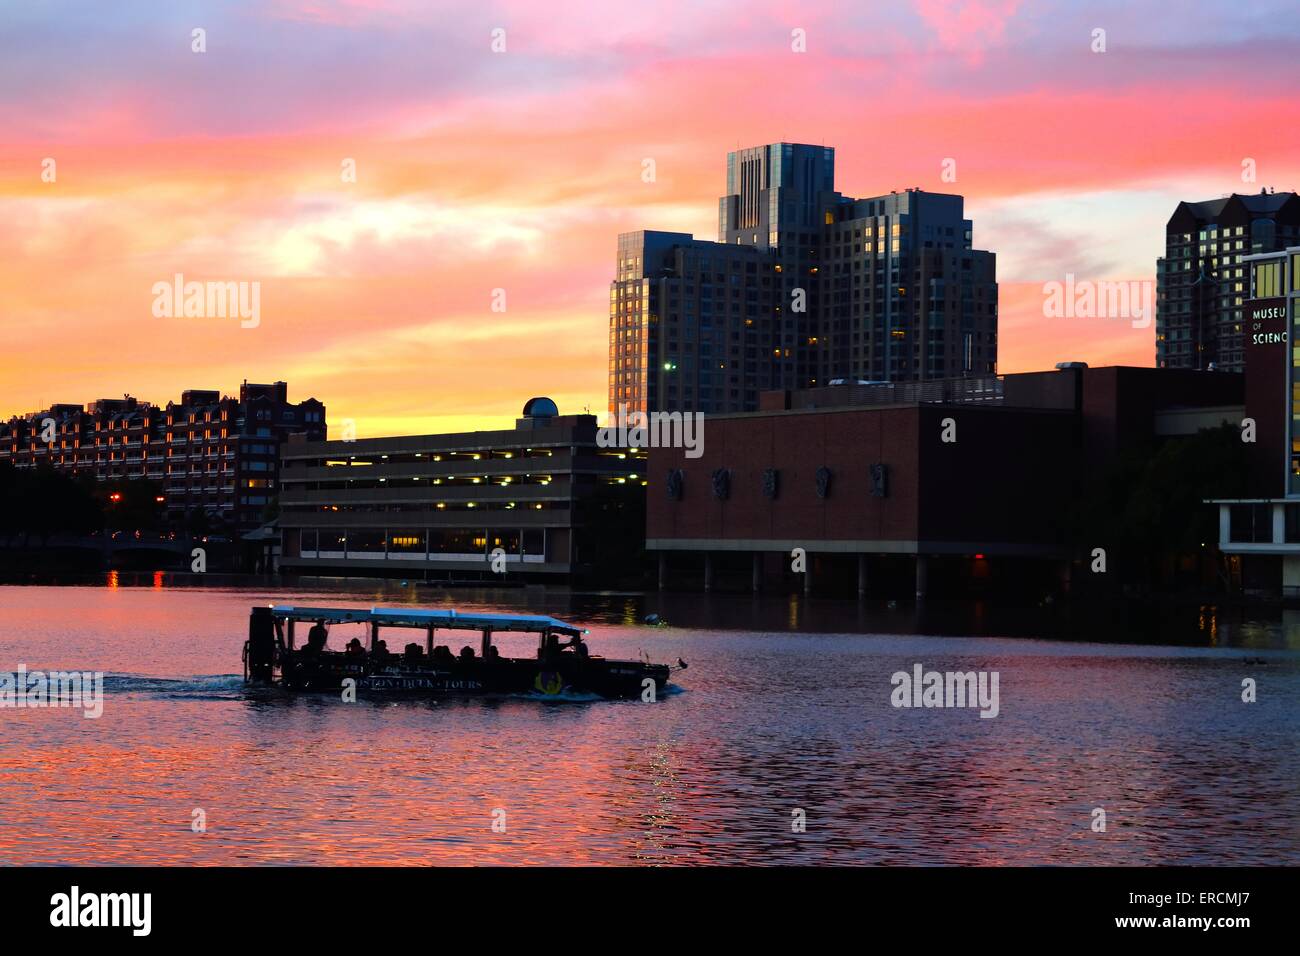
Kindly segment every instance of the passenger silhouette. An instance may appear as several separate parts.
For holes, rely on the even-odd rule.
[[[317,652],[324,650],[328,637],[328,632],[323,620],[319,620],[309,629],[307,646]]]

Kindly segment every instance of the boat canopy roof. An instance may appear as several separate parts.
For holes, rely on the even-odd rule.
[[[439,610],[388,608],[356,609],[315,607],[288,605],[273,605],[272,610],[274,617],[285,620],[306,620],[339,623],[365,622],[385,626],[474,630],[490,629],[494,631],[541,633],[548,631],[571,635],[586,634],[586,629],[546,616],[475,613],[462,613],[453,609]]]

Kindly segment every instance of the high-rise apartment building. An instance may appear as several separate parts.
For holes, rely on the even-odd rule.
[[[834,192],[834,149],[781,142],[728,154],[727,193],[719,202],[719,241],[710,242],[682,233],[643,231],[619,235],[616,275],[610,292],[609,409],[615,414],[622,405],[633,411],[677,410],[716,413],[756,410],[760,390],[821,386],[838,381],[909,381],[987,375],[996,371],[997,292],[995,254],[973,249],[972,222],[964,217],[963,197],[911,189],[867,199],[853,199]]]
[[[1249,277],[1241,260],[1245,256],[1276,252],[1300,241],[1300,200],[1294,192],[1274,193],[1261,191],[1257,194],[1235,194],[1216,200],[1179,203],[1166,227],[1165,257],[1157,259],[1156,366],[1243,372],[1246,352],[1242,302],[1250,296]]]

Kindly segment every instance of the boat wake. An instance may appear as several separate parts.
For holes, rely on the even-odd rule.
[[[530,700],[571,702],[608,701],[603,697],[594,693],[567,691],[555,694],[546,694],[534,691],[520,694],[504,694],[499,696],[508,698]],[[659,696],[663,697],[674,696],[685,692],[685,688],[670,683],[659,692]],[[635,697],[621,702],[640,702]]]
[[[109,694],[142,694],[169,699],[200,699],[235,700],[244,697],[244,682],[241,675],[200,675],[182,678],[163,678],[138,675],[109,673],[104,676],[104,693]]]

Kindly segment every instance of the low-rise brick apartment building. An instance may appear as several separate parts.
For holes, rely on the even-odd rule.
[[[186,390],[179,401],[160,406],[129,396],[119,399],[101,399],[87,405],[59,404],[0,423],[0,463],[22,468],[50,467],[57,471],[102,482],[150,479],[162,485],[167,521],[179,526],[200,516],[211,529],[246,530],[260,525],[265,509],[278,492],[279,448],[288,435],[298,433],[320,440],[326,436],[325,405],[313,398],[290,404],[285,383],[255,384],[244,382],[235,398],[213,390]]]

